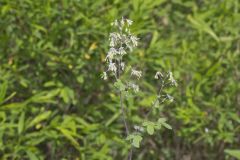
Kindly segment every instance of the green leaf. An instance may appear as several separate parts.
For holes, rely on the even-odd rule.
[[[12,103],[0,106],[0,109],[3,110],[13,110],[20,109],[26,107],[26,106],[28,103],[28,101],[24,102],[16,103]]]
[[[67,87],[63,87],[65,88],[61,89],[60,96],[64,99],[62,100],[66,103],[70,103],[70,102],[74,103],[75,97],[74,96],[74,92],[71,88]]]
[[[135,134],[130,134],[129,136],[128,134],[127,140],[130,140],[132,145],[137,148],[141,147],[140,146],[140,143],[142,140],[143,139],[142,136]]]
[[[41,92],[35,95],[29,99],[29,101],[37,103],[49,103],[53,102],[53,98],[57,96],[58,95],[60,90],[58,89],[53,89],[55,90],[45,91]]]
[[[154,122],[149,121],[145,121],[144,123],[143,121],[143,127],[144,125],[147,129],[147,133],[150,135],[153,135],[154,131],[154,129],[156,126]]]
[[[114,114],[105,124],[107,126],[108,126],[113,123],[117,118],[118,120],[118,118],[121,114],[121,112],[118,112]]]
[[[35,154],[31,151],[26,151],[27,154],[30,160],[39,160]]]
[[[0,90],[0,104],[3,102],[6,95],[7,88],[8,86],[6,80],[2,85],[1,83]]]
[[[172,127],[168,124],[164,122],[165,123],[162,123],[163,126],[168,129],[172,129]]]
[[[166,119],[164,118],[159,118],[158,121],[158,125],[161,126],[161,125],[168,129],[172,129],[172,127],[168,124],[166,123]]]
[[[187,17],[189,21],[193,24],[194,27],[201,31],[203,31],[207,33],[214,39],[217,41],[219,41],[219,39],[217,35],[215,33],[209,26],[208,24],[201,19],[194,17],[193,17],[190,15]]]
[[[147,126],[147,131],[149,135],[153,135],[154,131],[154,126],[150,125]]]
[[[225,152],[233,157],[234,157],[240,160],[240,150],[238,150],[226,149]]]
[[[58,127],[56,128],[67,138],[76,149],[80,151],[80,146],[78,142],[77,143],[77,139],[76,141],[74,137],[73,138],[74,133],[64,128]]]
[[[135,135],[131,134],[127,136],[126,140],[132,140],[134,136]]]
[[[142,137],[139,135],[134,135],[133,139],[132,144],[134,147],[139,148],[140,146],[140,142],[142,141]]]
[[[158,121],[158,123],[162,124],[163,123],[166,121],[166,118],[159,118]]]
[[[51,111],[46,111],[48,112],[45,112],[41,114],[40,114],[32,120],[30,124],[29,124],[27,128],[29,128],[42,121],[46,119],[49,119],[47,118],[51,115]]]
[[[22,133],[22,132],[24,129],[24,122],[25,116],[25,112],[22,112],[19,119],[18,126],[18,134]]]

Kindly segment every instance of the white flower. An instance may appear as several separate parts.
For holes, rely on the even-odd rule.
[[[134,69],[132,69],[131,75],[135,76],[139,79],[142,75],[142,71],[138,71]]]
[[[114,39],[111,38],[110,41],[110,47],[114,47],[115,45]]]
[[[124,70],[125,66],[125,63],[123,62],[122,61],[120,65],[122,70]]]
[[[117,53],[118,53],[116,49],[114,48],[110,48],[110,49],[106,57],[105,61],[108,61],[106,60],[112,61],[112,60]]]
[[[105,80],[107,80],[107,73],[105,72],[104,71],[101,77],[102,78]]]
[[[117,33],[113,32],[115,33],[110,33],[109,40],[110,38],[110,47],[115,47],[117,44],[119,40],[120,38],[121,40],[121,37],[119,33]]]
[[[120,22],[121,26],[119,27],[122,28],[123,27],[125,23],[125,18],[124,20],[123,16]]]
[[[132,25],[133,21],[129,19],[126,19],[126,21],[128,26]]]
[[[163,76],[161,72],[156,72],[155,76],[153,77],[156,79],[162,78]]]
[[[173,77],[173,76],[172,72],[169,72],[169,81],[173,84],[171,85],[177,86],[177,82],[176,81]]]
[[[139,90],[139,86],[133,83],[131,83],[130,86],[133,90],[134,92],[138,92]]]
[[[130,51],[134,50],[133,49],[133,47],[130,40],[127,38],[124,40],[125,45],[129,48]]]
[[[108,70],[113,72],[116,73],[117,69],[115,63],[110,62],[108,68]]]
[[[143,132],[144,130],[144,128],[140,126],[136,125],[134,125],[134,129],[137,131]]]
[[[130,38],[131,42],[132,40],[133,47],[136,47],[138,44],[138,39],[140,39],[135,36],[131,35]]]
[[[126,54],[126,50],[125,52],[124,47],[120,47],[118,51],[119,54],[121,55],[125,55]]]

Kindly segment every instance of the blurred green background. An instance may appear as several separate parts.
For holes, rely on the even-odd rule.
[[[226,153],[226,149],[240,149],[240,0],[234,0],[106,0],[0,0],[0,159],[7,160],[122,160],[128,153],[123,133],[124,129],[120,116],[118,101],[111,82],[104,81],[99,77],[105,67],[104,60],[108,47],[108,36],[111,31],[110,23],[115,19],[119,19],[123,16],[133,20],[132,32],[140,38],[140,47],[128,56],[129,63],[143,69],[144,78],[140,86],[144,92],[134,101],[125,102],[129,110],[128,118],[131,123],[137,122],[151,101],[155,91],[154,73],[159,70],[172,71],[179,84],[177,88],[171,89],[170,93],[175,97],[174,103],[162,106],[161,116],[166,117],[174,130],[163,129],[154,137],[149,136],[145,137],[140,149],[134,150],[133,159],[142,160],[213,160],[234,159]]]

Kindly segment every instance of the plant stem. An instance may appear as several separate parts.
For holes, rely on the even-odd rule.
[[[130,151],[128,155],[128,160],[132,160],[133,149],[132,145]]]
[[[163,81],[159,89],[156,100],[154,102],[150,110],[147,112],[146,117],[148,117],[152,111],[154,107],[158,101],[161,96],[161,93],[163,89],[164,85],[164,81]]]
[[[129,128],[126,120],[125,109],[123,104],[123,100],[122,91],[120,91],[120,104],[122,113],[122,117],[124,124],[126,132],[127,137],[129,134]]]
[[[120,103],[122,114],[122,118],[124,123],[126,134],[126,136],[128,136],[130,131],[129,130],[129,129],[126,118],[125,109],[123,104],[123,100],[122,91],[120,91]],[[132,160],[132,155],[133,151],[132,146],[128,154],[128,160]]]

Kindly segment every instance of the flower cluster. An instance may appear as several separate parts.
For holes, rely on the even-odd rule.
[[[155,75],[154,78],[160,81],[161,82],[160,91],[162,91],[165,87],[172,86],[177,86],[177,83],[173,76],[173,73],[169,71],[170,72],[162,73],[158,71]],[[163,102],[166,100],[170,100],[168,101],[173,102],[174,100],[174,98],[170,95],[166,93],[165,94],[161,93],[160,92],[157,98],[158,100],[162,98],[164,98],[160,101]]]
[[[134,69],[132,69],[131,76],[136,76],[138,80],[140,77],[141,79],[142,73],[142,71],[138,71]]]
[[[125,68],[125,64],[123,60],[124,55],[131,52],[138,44],[138,38],[131,33],[129,27],[132,25],[133,21],[128,19],[122,18],[120,20],[116,20],[111,24],[116,30],[116,32],[110,33],[109,38],[109,44],[110,48],[108,52],[107,53],[105,60],[108,65],[108,69],[103,73],[102,77],[105,81],[106,80],[108,76],[107,74],[112,74],[118,79],[120,75],[120,74]],[[133,72],[133,76],[134,74],[138,79],[141,77],[141,73]]]

